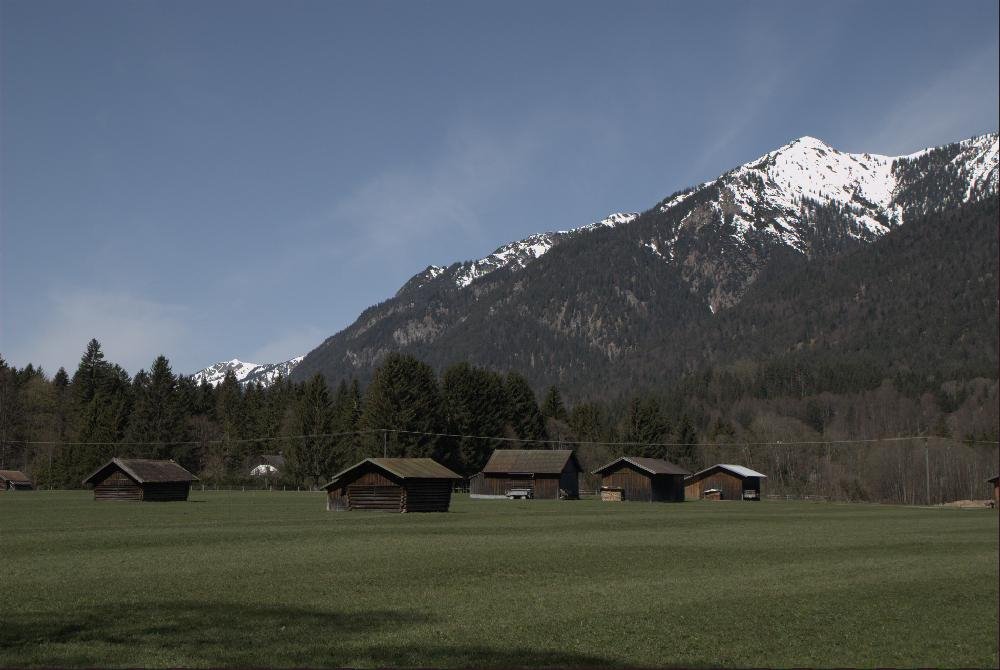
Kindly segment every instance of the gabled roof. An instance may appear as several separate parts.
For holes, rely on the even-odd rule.
[[[652,475],[690,475],[690,471],[663,459],[629,456],[623,456],[615,460],[594,471],[593,474],[600,474],[622,462],[629,463],[638,468]]]
[[[19,483],[31,483],[30,479],[26,474],[21,471],[13,470],[0,470],[0,480],[5,481]]]
[[[353,471],[365,465],[370,464],[391,474],[401,479],[461,479],[461,476],[430,458],[368,458],[342,471],[333,477],[330,482],[322,488],[326,489],[333,488],[341,479]]]
[[[496,449],[492,454],[489,460],[482,470],[483,473],[520,473],[557,474],[562,473],[571,459],[578,471],[582,469],[573,451],[568,449],[560,450],[514,450]]]
[[[172,483],[198,481],[197,477],[172,460],[132,459],[123,459],[115,457],[98,469],[83,481],[84,484],[96,483],[100,477],[110,468],[119,468],[138,483]]]
[[[767,476],[759,472],[743,466],[730,464],[717,464],[695,473],[686,479],[693,480],[715,470],[725,470],[741,478],[756,477],[766,479]]]

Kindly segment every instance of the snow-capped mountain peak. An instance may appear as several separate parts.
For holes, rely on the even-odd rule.
[[[813,136],[805,135],[785,145],[787,147],[798,146],[805,149],[815,149],[830,150],[833,148],[822,140]]]
[[[715,209],[732,221],[734,237],[743,238],[754,229],[763,229],[799,251],[806,249],[801,211],[805,202],[836,206],[850,212],[857,225],[853,236],[868,239],[879,236],[902,222],[903,209],[899,201],[902,190],[913,177],[904,173],[907,166],[918,162],[930,152],[939,150],[923,150],[905,156],[893,157],[876,154],[854,154],[840,151],[814,137],[804,136],[735,169],[695,190],[711,185],[718,186],[724,202],[715,203]],[[965,200],[971,199],[974,191],[996,190],[997,160],[997,137],[993,134],[956,143],[958,153],[952,160],[956,172],[968,171]],[[679,205],[687,196],[682,196],[664,204],[660,211]]]
[[[280,363],[266,363],[262,364],[247,362],[236,358],[214,364],[191,375],[194,381],[199,384],[204,381],[215,387],[223,382],[228,372],[232,371],[238,383],[243,386],[254,383],[258,383],[267,388],[280,377],[285,379],[304,357],[299,356]]]

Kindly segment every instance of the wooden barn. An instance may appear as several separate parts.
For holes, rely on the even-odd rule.
[[[13,470],[0,470],[0,490],[9,490],[13,491],[20,490],[33,490],[33,483],[29,477],[21,471]]]
[[[593,472],[601,476],[602,500],[613,500],[655,502],[683,502],[685,498],[684,477],[691,474],[688,470],[662,459],[628,456],[623,456]],[[610,492],[620,492],[620,495],[603,495],[606,490]]]
[[[130,459],[114,458],[83,481],[85,485],[92,486],[94,490],[94,499],[100,501],[182,501],[187,500],[191,483],[199,479],[173,460]]]
[[[986,480],[993,485],[993,496],[994,504],[998,507],[1000,507],[1000,475]]]
[[[740,465],[724,464],[717,464],[687,477],[684,482],[686,499],[695,500],[708,497],[712,499],[731,500],[760,500],[761,494],[761,481],[766,479],[766,475]],[[718,493],[717,497],[714,491],[708,496],[704,495],[714,489]]]
[[[429,458],[369,458],[337,474],[324,488],[328,492],[327,509],[331,511],[351,511],[356,510],[402,512],[448,512],[452,489],[455,481],[462,478],[444,466]]]
[[[493,452],[483,471],[470,478],[470,498],[506,498],[511,490],[529,490],[532,498],[553,499],[579,497],[579,475],[582,469],[572,450],[498,450]]]

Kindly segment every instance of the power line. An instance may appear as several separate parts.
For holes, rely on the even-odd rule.
[[[704,442],[698,443],[664,442],[570,440],[530,439],[496,436],[473,435],[386,428],[376,428],[341,432],[247,438],[175,441],[125,441],[121,442],[99,441],[88,442],[78,441],[41,441],[5,440],[9,444],[65,446],[175,446],[207,444],[271,442],[285,440],[313,439],[364,435],[381,433],[384,437],[388,434],[482,440],[498,442],[571,446],[674,447],[790,446],[870,444],[888,442],[943,440],[964,444],[1000,445],[1000,440],[958,440],[946,437],[923,435],[833,440],[778,440],[758,442],[735,441],[731,442]]]
[[[377,430],[357,430],[332,433],[323,433],[299,435],[247,438],[223,438],[207,440],[169,441],[122,441],[118,442],[106,441],[41,441],[5,440],[9,444],[72,446],[174,446],[208,444],[239,443],[259,442],[300,439],[335,437],[381,432]]]
[[[663,446],[667,447],[690,446],[766,446],[833,445],[938,439],[967,444],[989,444],[1000,445],[1000,441],[972,440],[956,440],[952,438],[925,435],[879,438],[869,438],[846,440],[804,441],[787,441],[779,440],[767,442],[744,442],[746,441],[699,443],[660,442],[605,441],[527,439],[504,437],[477,436],[447,433],[434,433],[430,432],[386,429],[390,432],[441,437],[464,438],[523,443],[552,444],[569,446],[574,445],[639,446]]]

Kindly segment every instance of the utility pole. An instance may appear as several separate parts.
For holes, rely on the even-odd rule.
[[[930,505],[930,487],[929,464],[929,453],[928,440],[929,439],[925,438],[925,462],[926,484],[926,499],[927,505]]]

